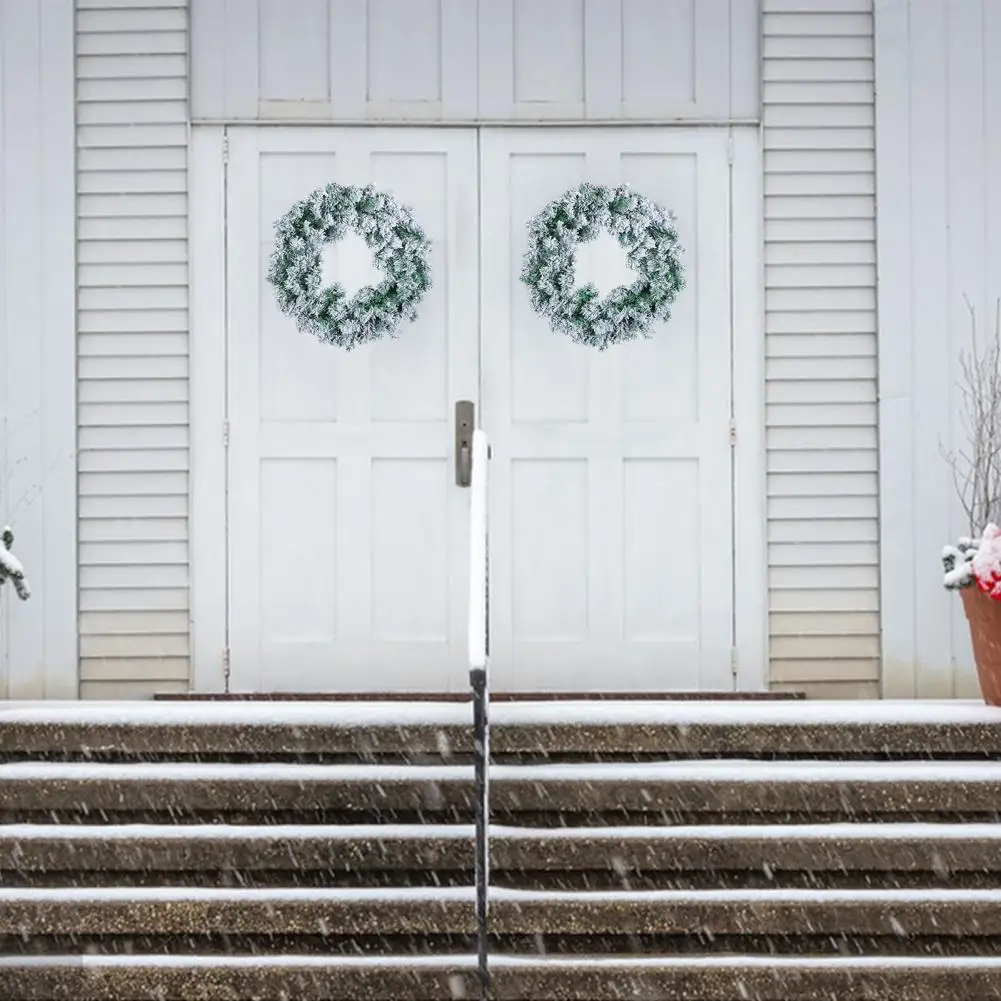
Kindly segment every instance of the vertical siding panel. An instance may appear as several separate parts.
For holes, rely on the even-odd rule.
[[[0,669],[0,698],[74,698],[77,692],[76,578],[74,282],[73,37],[73,0],[51,0],[45,4],[0,0],[0,314],[3,385],[0,389],[0,523],[9,522],[15,531],[17,553],[26,565],[35,596],[23,604],[4,588],[0,641],[4,654]]]
[[[912,272],[908,253],[886,252],[886,248],[908,248],[912,241],[910,148],[911,120],[909,15],[907,3],[882,5],[875,17],[877,174],[878,226],[880,488],[881,578],[883,692],[889,698],[914,698],[917,690],[916,658],[916,581],[913,574],[912,548],[916,530],[915,507],[913,400]]]
[[[187,0],[162,0],[130,8],[102,0],[77,0],[78,167],[77,171],[79,375],[80,613],[81,695],[110,697],[184,687],[189,677],[188,546],[188,497],[187,46]]]
[[[970,343],[971,324],[964,296],[976,307],[982,332],[994,321],[994,303],[1001,292],[1001,76],[995,55],[1001,40],[1001,10],[995,0],[911,0],[877,6],[876,61],[880,71],[878,150],[880,317],[882,555],[885,595],[883,648],[887,667],[886,692],[890,696],[967,697],[976,692],[967,627],[957,598],[942,591],[939,547],[969,529],[939,446],[959,450],[966,446],[960,415],[959,352]],[[912,455],[913,479],[900,477],[897,455]],[[909,184],[909,198],[900,192]]]
[[[853,697],[871,694],[879,682],[878,570],[878,481],[876,372],[873,40],[871,0],[818,0],[812,3],[764,0],[762,12],[765,197],[769,579],[771,676],[773,686]]]
[[[952,392],[948,302],[951,295],[948,268],[948,157],[945,144],[948,133],[948,26],[944,0],[926,0],[910,8],[911,65],[921,69],[911,77],[911,146],[912,210],[920,205],[911,249],[913,313],[912,335],[917,349],[913,355],[913,375],[918,386],[938,386],[938,391],[917,398],[913,416],[915,443],[915,482],[922,485],[915,499],[916,526],[934,540],[948,540],[957,529],[951,518],[951,482],[938,449],[924,447],[923,443],[940,441],[949,428]],[[949,625],[941,620],[942,594],[937,590],[917,588],[916,643],[920,665],[916,691],[917,697],[948,697],[952,694]],[[938,572],[934,562],[919,571],[926,578]]]
[[[949,329],[955,331],[959,344],[969,344],[971,321],[965,299],[974,307],[981,332],[986,318],[987,302],[985,218],[983,214],[986,193],[984,115],[984,50],[982,44],[970,43],[983,33],[983,9],[981,0],[951,0],[947,31],[947,156],[948,190],[947,205],[948,273],[946,310],[949,317],[940,334],[949,366],[949,391],[937,394],[947,402],[948,440],[957,441],[962,437],[961,396],[957,386],[961,371],[955,351],[950,350]],[[967,666],[954,662],[944,678],[929,688],[933,698],[940,684],[943,693],[955,697],[976,696],[978,689],[975,673]],[[958,637],[966,627],[960,601],[946,602],[951,612],[950,628],[942,633],[943,652],[954,650]],[[964,525],[962,506],[946,475],[949,526]],[[938,571],[932,561],[928,572]]]

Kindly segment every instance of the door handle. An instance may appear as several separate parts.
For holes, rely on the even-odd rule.
[[[455,461],[455,480],[457,486],[467,488],[471,485],[472,467],[472,440],[475,423],[475,406],[472,401],[460,400],[455,403],[454,433]]]

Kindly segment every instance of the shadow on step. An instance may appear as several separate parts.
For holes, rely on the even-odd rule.
[[[685,935],[515,935],[493,936],[491,950],[495,955],[582,956],[695,956],[708,954],[718,958],[728,955],[863,957],[917,956],[938,957],[956,956],[1001,957],[1001,936],[972,936],[963,928],[933,936],[889,935],[885,936],[835,935],[715,935],[704,929]],[[261,955],[396,956],[476,954],[476,937],[469,935],[426,935],[352,936],[244,936],[190,936],[33,935],[29,938],[0,935],[0,952],[6,956],[23,955]]]

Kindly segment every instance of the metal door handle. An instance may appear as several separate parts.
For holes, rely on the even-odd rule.
[[[455,477],[457,486],[468,488],[471,484],[472,468],[472,438],[475,425],[475,406],[472,401],[460,400],[455,403],[455,425],[454,429],[455,443]]]

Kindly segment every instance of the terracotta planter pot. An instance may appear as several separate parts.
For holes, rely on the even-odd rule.
[[[978,673],[980,687],[986,703],[993,706],[1001,706],[1001,601],[990,598],[975,586],[962,588],[961,592],[965,613],[969,623],[973,651]]]

